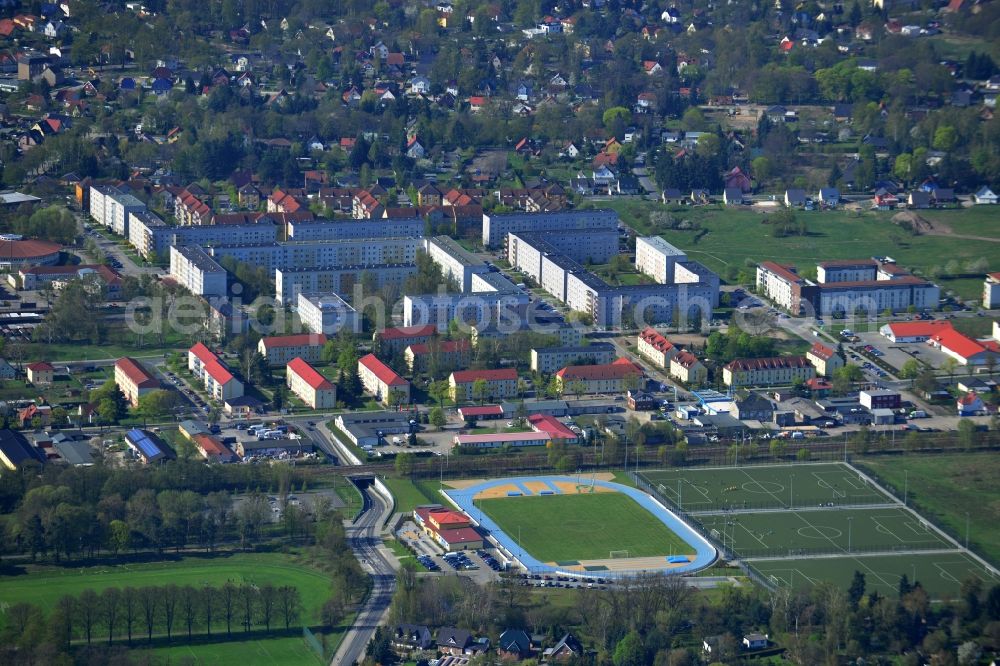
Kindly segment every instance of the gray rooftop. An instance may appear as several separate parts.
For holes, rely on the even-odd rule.
[[[225,269],[200,247],[195,245],[188,245],[184,246],[173,246],[171,251],[175,251],[200,270],[206,273],[225,273]]]

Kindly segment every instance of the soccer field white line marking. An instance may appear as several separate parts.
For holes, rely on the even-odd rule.
[[[822,473],[812,472],[813,476],[817,479],[817,484],[820,488],[824,488],[832,491],[833,496],[837,498],[846,498],[847,496],[846,492],[839,490],[830,484],[829,482],[822,478]]]
[[[770,546],[754,533],[745,526],[739,523],[736,524],[741,528],[748,534],[758,541],[764,548],[770,548]]]
[[[779,505],[787,506],[782,499],[772,492],[768,491],[758,482],[758,486],[767,494],[771,495],[775,499]],[[749,479],[756,482],[756,479],[748,473],[743,469],[741,467],[740,471]]]

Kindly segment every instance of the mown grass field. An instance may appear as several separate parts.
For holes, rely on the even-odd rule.
[[[512,540],[519,540],[524,550],[543,562],[555,562],[577,560],[607,559],[611,551],[627,550],[630,557],[641,557],[693,553],[694,549],[653,515],[628,496],[620,493],[595,493],[591,494],[538,496],[479,500],[476,504],[483,512],[492,518]]]
[[[1000,487],[997,483],[997,471],[1000,467],[1000,453],[986,452],[949,455],[911,455],[889,458],[866,458],[861,460],[859,466],[872,471],[901,494],[906,484],[910,503],[924,515],[947,528],[963,542],[968,517],[970,548],[995,564],[1000,564],[1000,531],[996,528],[1000,520]]]
[[[237,553],[203,557],[187,556],[156,562],[84,567],[29,566],[0,576],[0,607],[19,602],[29,602],[50,609],[62,595],[77,596],[87,588],[99,593],[107,587],[136,587],[169,585],[220,586],[227,582],[296,586],[301,594],[302,610],[299,624],[318,625],[322,605],[329,596],[330,578],[297,555],[277,553]],[[194,659],[194,663],[227,665],[260,664],[288,665],[313,663],[317,660],[299,635],[262,638],[258,635],[250,640],[223,640],[224,626],[219,617],[214,623],[215,639],[197,635],[190,646],[180,630],[173,646],[151,648],[151,654],[174,661]],[[331,645],[339,640],[347,626],[341,626],[326,636]],[[142,645],[142,631],[136,631],[137,645]]]
[[[796,217],[806,222],[808,233],[803,236],[774,237],[774,227],[765,223],[768,215],[747,209],[734,210],[716,206],[668,208],[655,201],[619,200],[594,202],[590,207],[616,209],[624,222],[643,234],[655,233],[687,252],[689,256],[725,276],[728,270],[737,269],[766,260],[795,264],[800,270],[814,268],[816,263],[823,260],[865,258],[875,255],[892,256],[901,266],[928,275],[933,268],[944,268],[952,259],[962,264],[984,257],[993,271],[1000,266],[1000,242],[973,241],[941,235],[913,235],[891,221],[894,212],[796,211]],[[979,207],[961,210],[917,211],[922,217],[947,224],[953,233],[1000,239],[1000,219]],[[952,290],[960,297],[969,299],[981,296],[982,277],[936,279],[944,291]],[[685,231],[653,228],[648,220],[650,211],[668,211],[677,219],[693,222],[697,228]]]

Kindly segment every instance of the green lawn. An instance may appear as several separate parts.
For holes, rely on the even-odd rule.
[[[325,663],[307,645],[301,636],[234,642],[225,642],[190,645],[183,645],[149,650],[148,653],[166,663],[189,663],[216,666],[246,666],[250,664],[273,666],[299,666]],[[328,635],[328,640],[338,640],[340,634]],[[333,650],[327,649],[328,654]]]
[[[970,547],[995,564],[1000,563],[1000,531],[996,528],[1000,520],[1000,490],[996,478],[1000,463],[1000,453],[988,452],[947,455],[908,455],[904,457],[863,459],[858,466],[872,471],[902,494],[905,482],[908,488],[909,501],[923,514],[950,530],[960,541],[964,541],[966,522],[968,516],[970,535]]]
[[[725,276],[727,269],[743,269],[748,259],[753,264],[765,260],[795,264],[801,269],[812,268],[820,260],[866,258],[875,255],[893,256],[901,266],[927,274],[934,267],[942,268],[953,259],[962,264],[981,257],[986,258],[992,270],[1000,266],[1000,243],[978,242],[938,235],[913,235],[891,222],[893,212],[799,211],[795,214],[807,223],[808,235],[774,238],[772,226],[763,223],[767,215],[747,210],[735,210],[714,206],[669,209],[654,201],[598,201],[593,206],[616,209],[624,222],[643,234],[658,233],[671,243],[688,252],[689,256]],[[946,222],[956,234],[969,234],[1000,239],[1000,218],[973,208],[953,211],[918,211],[925,218]],[[683,231],[650,228],[649,212],[670,210],[676,219],[694,222],[699,228]],[[980,297],[982,280],[978,278],[941,279],[937,282],[945,291],[953,290],[962,298]]]
[[[384,481],[394,496],[396,504],[396,512],[409,513],[418,505],[437,503],[441,503],[443,499],[436,494],[437,483],[433,481],[433,487],[426,482],[416,482],[406,479],[387,477]]]
[[[627,550],[630,557],[662,556],[693,553],[694,549],[659,520],[627,495],[620,493],[595,493],[591,494],[539,496],[479,500],[476,505],[494,520],[507,535],[520,542],[524,549],[542,562],[605,559],[615,550]]]
[[[50,609],[62,595],[78,595],[87,587],[99,592],[108,587],[179,585],[221,585],[230,580],[237,584],[247,582],[259,584],[270,583],[275,586],[294,585],[300,590],[303,609],[302,620],[311,624],[318,623],[320,609],[329,594],[329,576],[311,567],[296,556],[277,553],[236,553],[205,557],[183,556],[169,561],[88,567],[28,566],[23,573],[0,576],[0,606],[25,601]]]

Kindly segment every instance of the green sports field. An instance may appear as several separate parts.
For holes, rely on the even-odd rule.
[[[556,562],[607,559],[612,551],[628,551],[628,557],[638,557],[694,554],[694,549],[653,515],[625,494],[614,492],[601,492],[590,494],[513,497],[478,500],[475,504],[498,525],[515,542],[519,537],[521,547],[542,562]]]
[[[866,505],[891,503],[891,498],[861,479],[857,471],[840,462],[790,466],[774,466],[663,470],[643,472],[640,476],[646,479],[654,490],[689,513],[725,509],[741,509],[748,510],[769,508],[816,507],[820,505]]]
[[[168,663],[190,663],[208,666],[246,666],[250,664],[268,666],[307,666],[326,663],[307,647],[301,636],[256,640],[231,643],[227,642],[188,646],[184,645],[143,651]]]
[[[814,553],[838,553],[907,550],[949,549],[953,547],[927,523],[905,509],[888,507],[873,507],[860,509],[813,510],[707,514],[696,516],[704,531],[721,541],[725,532],[726,546],[743,557],[758,557],[789,556]]]
[[[956,551],[949,553],[937,553],[802,559],[782,559],[750,561],[750,566],[773,583],[783,587],[805,588],[827,580],[846,589],[851,582],[855,570],[865,574],[867,590],[877,589],[881,595],[892,596],[897,593],[901,577],[905,574],[911,581],[918,580],[934,601],[959,596],[962,581],[968,578],[982,579],[986,587],[1000,582],[998,578],[966,553]]]

